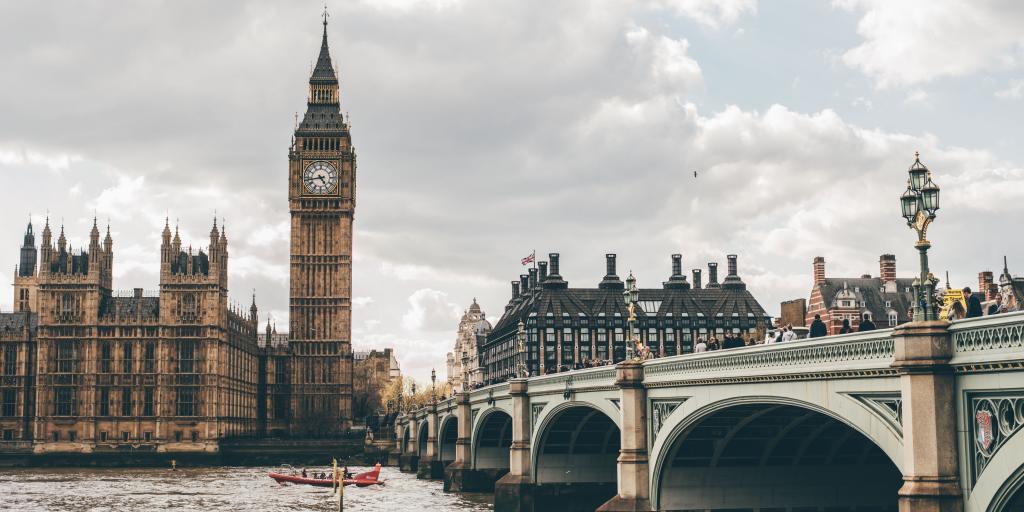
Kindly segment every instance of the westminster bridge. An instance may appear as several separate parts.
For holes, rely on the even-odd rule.
[[[1024,312],[958,321],[907,324],[893,329],[663,358],[519,379],[474,390],[400,416],[395,428],[402,469],[426,478],[443,479],[446,491],[495,491],[495,510],[938,510],[978,512],[1023,509],[1024,501]]]

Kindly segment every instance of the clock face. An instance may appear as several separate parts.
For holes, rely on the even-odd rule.
[[[308,165],[303,173],[303,182],[307,190],[311,193],[320,195],[329,193],[334,190],[338,180],[338,174],[336,169],[329,162],[323,161],[315,161]]]

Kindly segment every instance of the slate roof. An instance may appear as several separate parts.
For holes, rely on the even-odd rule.
[[[38,322],[38,317],[35,313],[17,312],[0,313],[0,332],[15,332],[23,330],[26,325],[26,321],[29,325],[30,329],[35,330]]]
[[[614,318],[617,312],[623,323],[628,316],[628,308],[623,299],[622,290],[593,288],[551,288],[540,286],[511,300],[508,307],[488,337],[488,341],[500,339],[517,330],[519,321],[528,322],[531,316],[544,323],[549,318],[556,327],[564,325],[567,313],[569,321],[577,324],[584,321],[592,324],[603,314],[605,318]],[[739,317],[765,323],[768,314],[750,292],[742,288],[713,288],[693,289],[663,288],[659,289],[640,289],[637,308],[638,328],[646,328],[648,324],[672,322],[682,318],[695,319],[702,315],[710,320],[716,317],[733,318],[734,313]]]
[[[99,315],[103,318],[112,318],[118,320],[134,320],[139,318],[140,312],[143,319],[154,319],[159,317],[159,309],[160,301],[159,297],[110,297],[103,300]]]
[[[330,56],[326,30],[327,24],[324,22],[324,27],[321,47],[316,64],[311,77],[311,81],[314,80],[318,82],[337,82],[336,76]]]
[[[856,301],[856,308],[862,312],[866,310],[871,313],[873,319],[876,323],[887,318],[889,309],[885,305],[887,301],[891,303],[891,307],[897,314],[897,319],[899,323],[907,322],[911,320],[907,313],[913,304],[913,294],[909,290],[913,282],[913,278],[896,278],[895,292],[886,292],[882,281],[880,277],[864,278],[847,278],[829,277],[817,285],[826,308],[830,309],[838,306],[836,302],[836,295],[845,288],[852,292]]]

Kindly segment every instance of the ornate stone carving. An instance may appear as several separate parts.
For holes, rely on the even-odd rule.
[[[971,466],[972,485],[976,482],[990,461],[1005,443],[1024,426],[1024,390],[1019,389],[1010,391],[976,394],[970,394],[968,400],[970,405],[968,422],[971,435],[972,468]]]
[[[535,403],[531,405],[531,431],[536,425],[536,421],[539,414],[543,409],[546,405],[546,403]]]
[[[652,446],[665,421],[679,405],[687,399],[683,398],[681,399],[663,399],[650,401],[650,419],[651,431],[649,436],[649,440]]]
[[[970,321],[966,327],[960,327],[955,324],[952,328],[954,344],[956,352],[973,352],[1005,349],[1024,348],[1024,323],[1021,323],[1021,314],[1008,314],[977,321]]]
[[[804,342],[788,345],[774,345],[766,346],[761,350],[744,351],[738,354],[718,353],[707,353],[685,356],[681,359],[663,362],[656,360],[645,365],[645,374],[651,376],[668,374],[681,375],[692,375],[732,370],[759,369],[769,369],[793,366],[824,365],[837,362],[860,361],[887,361],[892,359],[894,346],[890,331],[884,331],[877,335],[870,337],[845,341],[828,340],[824,342]]]
[[[902,398],[899,392],[893,393],[849,393],[848,395],[877,416],[884,420],[896,433],[902,437]]]

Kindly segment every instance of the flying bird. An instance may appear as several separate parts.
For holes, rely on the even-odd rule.
[[[694,178],[697,178],[698,176],[698,171],[694,171],[693,174]]]

